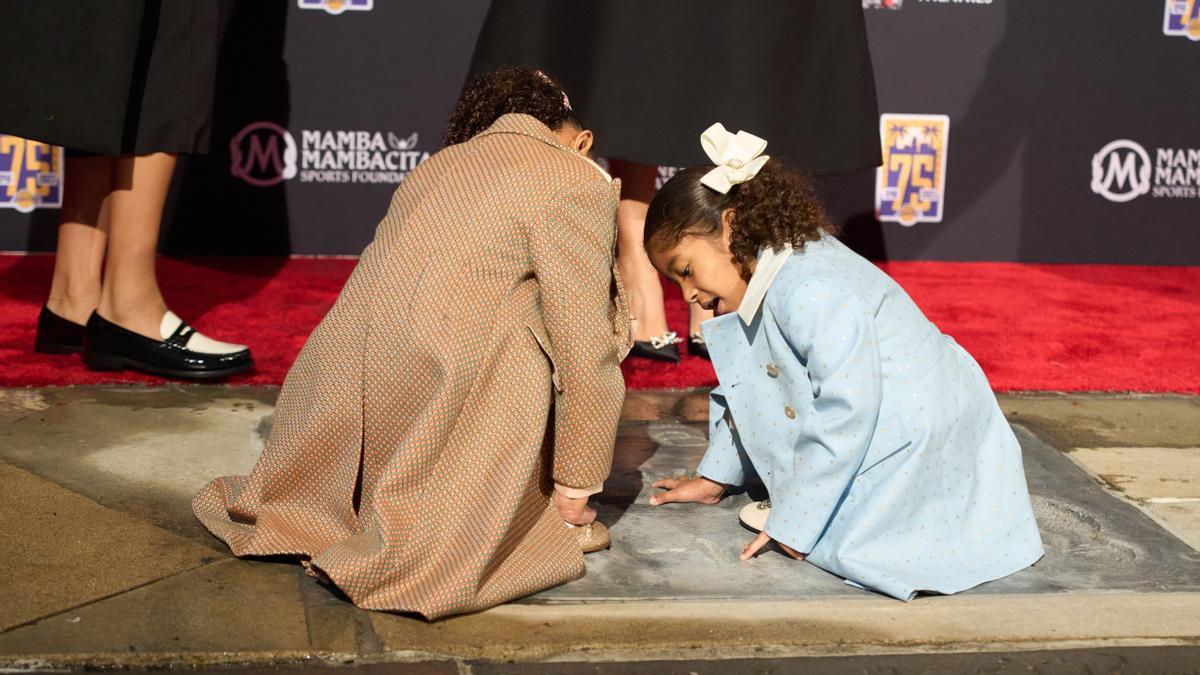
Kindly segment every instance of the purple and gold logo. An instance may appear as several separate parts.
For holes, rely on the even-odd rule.
[[[918,222],[939,222],[943,219],[949,123],[949,116],[943,115],[885,113],[881,115],[880,130],[882,141],[882,165],[877,171],[875,202],[877,216],[880,221],[897,222],[905,226],[911,226]]]
[[[0,133],[0,207],[11,208],[26,214],[37,208],[57,208],[62,206],[63,174],[63,148]]]
[[[1200,41],[1200,0],[1166,0],[1165,6],[1163,32],[1169,36],[1185,36],[1194,41]]]
[[[373,9],[373,0],[298,0],[298,5],[300,9],[310,9],[323,10],[330,14],[336,15],[348,11],[368,11]]]

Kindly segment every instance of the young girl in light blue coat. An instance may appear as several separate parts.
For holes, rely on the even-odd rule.
[[[698,469],[699,478],[659,480],[650,503],[686,502],[717,503],[727,490],[757,473],[768,491],[770,502],[748,506],[741,520],[761,532],[742,552],[743,561],[773,540],[787,555],[808,561],[851,582],[908,601],[918,591],[953,593],[1011,574],[1036,562],[1044,554],[1025,480],[1019,446],[981,370],[970,355],[928,321],[904,291],[881,270],[837,241],[807,178],[762,154],[766,142],[745,132],[730,134],[718,123],[702,134],[702,143],[715,165],[682,170],[663,187],[650,205],[644,236],[645,247],[656,268],[681,286],[687,299],[719,315],[702,326],[720,385],[710,396],[710,446]]]

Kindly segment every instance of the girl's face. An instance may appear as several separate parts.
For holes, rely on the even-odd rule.
[[[722,215],[722,229],[720,238],[700,236],[687,236],[670,250],[653,250],[647,252],[654,267],[681,287],[685,300],[720,315],[734,311],[739,307],[748,284],[741,276],[741,269],[734,261],[729,249],[729,226],[732,210],[728,209]]]

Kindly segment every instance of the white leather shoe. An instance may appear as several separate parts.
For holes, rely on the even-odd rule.
[[[757,532],[761,532],[765,527],[767,521],[770,514],[771,504],[770,499],[762,501],[749,503],[739,511],[739,521],[748,528]]]

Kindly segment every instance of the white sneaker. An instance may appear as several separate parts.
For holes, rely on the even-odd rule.
[[[739,521],[748,528],[757,532],[761,532],[765,527],[767,521],[770,514],[771,504],[770,499],[758,502],[752,502],[743,507],[739,513]]]

